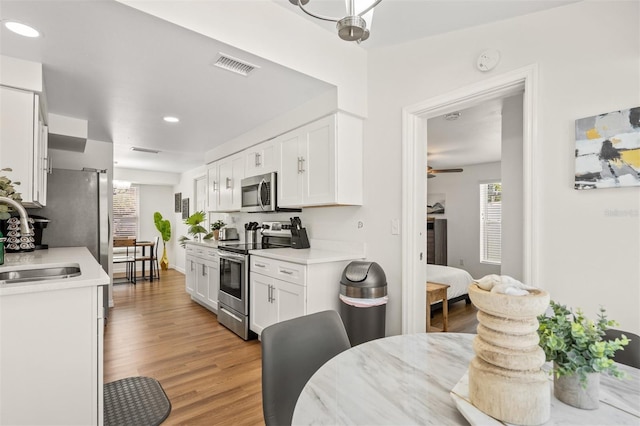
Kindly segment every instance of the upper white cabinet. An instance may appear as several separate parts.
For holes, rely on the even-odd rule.
[[[207,211],[217,211],[218,207],[219,197],[219,185],[218,166],[218,162],[214,162],[207,165]]]
[[[234,211],[240,211],[241,205],[241,181],[245,176],[245,157],[243,153],[238,153],[218,161],[218,205],[216,211],[223,211],[227,212]]]
[[[282,207],[297,207],[331,205],[361,205],[363,189],[362,166],[362,120],[342,113],[336,113],[278,137],[274,140],[280,145],[280,171],[278,179],[278,204]]]
[[[7,174],[12,181],[21,183],[17,188],[22,195],[23,203],[26,207],[40,207],[46,205],[46,196],[48,164],[47,149],[48,151],[46,120],[40,106],[40,95],[29,91],[4,86],[0,86],[0,168],[12,168],[13,172]]]
[[[250,177],[266,173],[279,171],[280,144],[274,139],[267,141],[259,144],[244,151],[245,157],[245,176]]]
[[[241,181],[245,176],[245,153],[241,152],[211,163],[207,167],[207,211],[214,211],[225,212],[240,211],[241,203]]]

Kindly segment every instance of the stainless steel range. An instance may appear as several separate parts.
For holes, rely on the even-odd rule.
[[[245,340],[256,337],[255,333],[249,331],[249,272],[249,251],[271,248],[291,247],[291,224],[282,222],[264,222],[261,227],[261,238],[259,242],[253,243],[221,243],[218,247],[219,260],[220,288],[218,298],[218,321]]]

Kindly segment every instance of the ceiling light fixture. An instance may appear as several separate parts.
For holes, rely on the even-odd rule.
[[[162,118],[165,122],[172,123],[177,123],[181,120],[177,117],[171,116],[166,116]]]
[[[36,38],[40,36],[40,32],[34,28],[28,25],[15,21],[5,21],[4,26],[11,31],[19,35],[26,37],[32,38]]]
[[[318,19],[337,23],[336,26],[340,38],[347,41],[355,41],[359,43],[369,38],[374,8],[383,0],[345,0],[347,17],[339,18],[334,18],[315,14],[307,10],[304,6],[308,4],[310,0],[289,0],[292,4],[297,6],[305,13],[313,17]],[[370,25],[367,29],[367,21]]]

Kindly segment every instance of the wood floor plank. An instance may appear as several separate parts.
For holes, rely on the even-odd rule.
[[[160,381],[172,404],[172,412],[163,425],[263,425],[261,382],[261,348],[258,340],[244,341],[217,322],[217,316],[193,301],[186,292],[184,275],[174,270],[161,271],[161,280],[152,282],[139,280],[137,285],[123,284],[114,286],[114,307],[110,311],[105,332],[104,355],[104,383],[132,376],[142,375],[152,377]],[[449,307],[449,331],[475,333],[477,309],[462,302]],[[441,316],[437,312],[432,323],[436,327],[441,326]]]

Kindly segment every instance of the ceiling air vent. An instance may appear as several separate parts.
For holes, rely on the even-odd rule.
[[[158,150],[144,148],[136,147],[131,147],[131,151],[148,153],[157,154],[161,152]]]
[[[232,57],[222,53],[220,55],[216,61],[213,65],[221,68],[241,75],[246,76],[254,70],[259,67]]]

